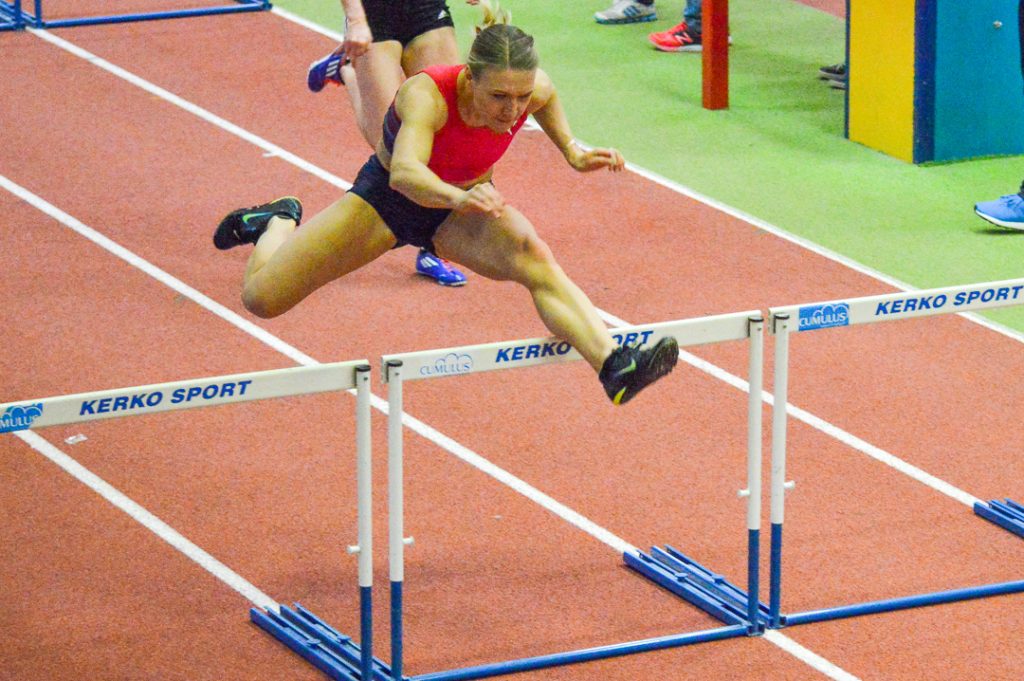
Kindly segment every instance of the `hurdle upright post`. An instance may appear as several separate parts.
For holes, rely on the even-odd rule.
[[[781,578],[782,532],[784,514],[785,492],[794,485],[786,482],[786,440],[788,393],[788,374],[789,314],[773,315],[771,320],[775,341],[773,362],[774,370],[773,389],[774,401],[772,421],[770,495],[770,517],[771,529],[769,607],[770,627],[777,628],[781,626]]]
[[[360,365],[355,369],[356,391],[356,443],[357,459],[358,523],[358,577],[360,589],[360,625],[361,679],[373,680],[372,623],[373,550],[372,545],[372,458],[370,404],[370,365]]]
[[[385,378],[388,384],[388,467],[389,565],[391,592],[391,671],[394,681],[402,681],[403,625],[402,592],[404,576],[404,548],[406,541],[404,535],[403,460],[402,425],[403,406],[402,373],[403,362],[399,360],[388,360],[385,366]]]
[[[759,622],[759,569],[760,523],[762,491],[761,475],[762,471],[763,345],[764,317],[749,317],[749,360],[748,429],[748,455],[747,488],[740,493],[747,498],[748,554],[748,619],[752,633],[761,629]]]

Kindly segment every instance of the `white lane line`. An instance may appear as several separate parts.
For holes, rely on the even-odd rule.
[[[765,631],[764,639],[776,645],[785,651],[796,657],[821,673],[837,681],[860,681],[860,679],[839,667],[776,630]]]
[[[798,420],[856,450],[973,509],[975,503],[982,500],[959,488],[831,423],[789,402],[786,406],[787,415]],[[742,391],[749,393],[750,386],[748,381],[682,349],[679,357],[686,363]],[[599,310],[602,319],[612,327],[631,325],[611,314]],[[774,407],[774,395],[766,390],[762,390],[762,401]]]
[[[352,185],[337,176],[236,125],[225,119],[87,51],[45,30],[28,28],[30,33],[166,101],[262,149],[268,154],[276,156],[301,169],[333,185],[347,190]]]
[[[807,250],[815,254],[877,280],[897,289],[909,292],[920,289],[804,238],[791,233],[772,224],[664,177],[654,172],[627,162],[628,169],[649,180],[731,216],[752,226]],[[1024,333],[1016,330],[972,312],[959,313],[959,315],[975,323],[1020,342],[1024,342]]]
[[[19,431],[14,434],[35,450],[172,546],[257,606],[279,613],[279,605],[270,597],[208,553],[186,538],[159,518],[83,466],[40,436],[32,431]]]
[[[344,41],[344,34],[339,32],[328,29],[312,21],[306,19],[286,10],[275,6],[269,11],[278,15],[287,20],[297,24],[312,31],[333,39],[339,44]]]

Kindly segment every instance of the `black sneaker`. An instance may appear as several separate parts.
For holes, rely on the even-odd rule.
[[[679,350],[677,340],[671,336],[662,339],[651,348],[645,349],[629,346],[623,346],[615,349],[605,361],[599,374],[599,378],[607,394],[614,404],[624,404],[634,397],[638,392],[655,381],[671,372],[678,360]]]
[[[847,70],[845,62],[837,64],[821,67],[819,70],[819,78],[834,81],[845,81],[847,77]]]
[[[266,228],[271,218],[278,216],[294,220],[298,225],[301,220],[302,206],[298,199],[291,197],[283,197],[268,203],[248,208],[239,209],[231,212],[220,222],[213,237],[214,244],[217,249],[226,250],[245,243],[255,244]]]

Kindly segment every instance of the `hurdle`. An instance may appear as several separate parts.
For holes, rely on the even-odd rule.
[[[272,7],[270,0],[234,0],[234,4],[188,9],[113,14],[48,20],[44,19],[43,0],[34,0],[33,5],[34,13],[23,8],[23,0],[0,0],[0,20],[8,19],[0,22],[0,30],[14,30],[30,27],[38,29],[45,29],[167,19],[183,18],[268,10]]]
[[[370,405],[370,364],[365,360],[352,361],[204,378],[42,398],[0,404],[0,434],[74,423],[328,392],[355,391],[357,485],[359,496],[357,545],[349,548],[359,559],[360,645],[326,626],[314,615],[297,604],[294,610],[279,604],[269,609],[251,608],[249,619],[333,678],[344,680],[360,678],[371,680],[375,664],[387,668],[372,656],[372,553]]]
[[[767,606],[758,602],[758,540],[761,498],[761,427],[764,318],[759,310],[745,312],[610,330],[617,343],[655,343],[663,337],[674,336],[682,347],[730,341],[750,341],[750,381],[747,488],[739,493],[747,499],[748,551],[748,595],[743,593],[714,574],[703,580],[697,576],[698,568],[690,576],[654,578],[642,567],[648,560],[642,555],[625,555],[628,564],[708,612],[715,612],[727,625],[718,628],[461,668],[407,677],[403,675],[403,592],[405,547],[413,542],[404,533],[403,452],[403,387],[406,382],[568,362],[583,359],[567,342],[549,337],[386,355],[382,357],[383,377],[388,389],[388,458],[389,570],[391,594],[391,681],[466,681],[744,636],[760,633]],[[673,581],[683,589],[672,589],[668,582]]]
[[[11,30],[19,30],[25,28],[25,17],[22,8],[22,0],[13,0],[13,3],[0,0],[0,32]]]
[[[794,484],[785,480],[788,395],[789,334],[952,313],[966,313],[980,310],[1024,304],[1024,278],[1000,281],[779,307],[769,308],[770,331],[775,335],[774,368],[774,404],[771,447],[770,510],[771,535],[769,605],[769,628],[776,628],[1000,595],[1024,592],[1024,580],[935,592],[785,615],[781,613],[782,546],[785,494]],[[983,515],[975,503],[975,513]]]

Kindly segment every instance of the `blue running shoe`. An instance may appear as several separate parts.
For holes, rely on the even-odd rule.
[[[1024,199],[1018,194],[1010,194],[993,201],[979,203],[974,206],[976,214],[987,221],[999,226],[1011,229],[1024,231]]]
[[[447,261],[421,248],[416,259],[416,273],[432,278],[440,285],[456,287],[465,285],[467,280],[464,274],[453,266]]]
[[[348,61],[344,51],[337,53],[332,53],[312,63],[308,69],[307,80],[308,88],[315,93],[321,91],[329,81],[338,85],[344,85],[341,68]]]

